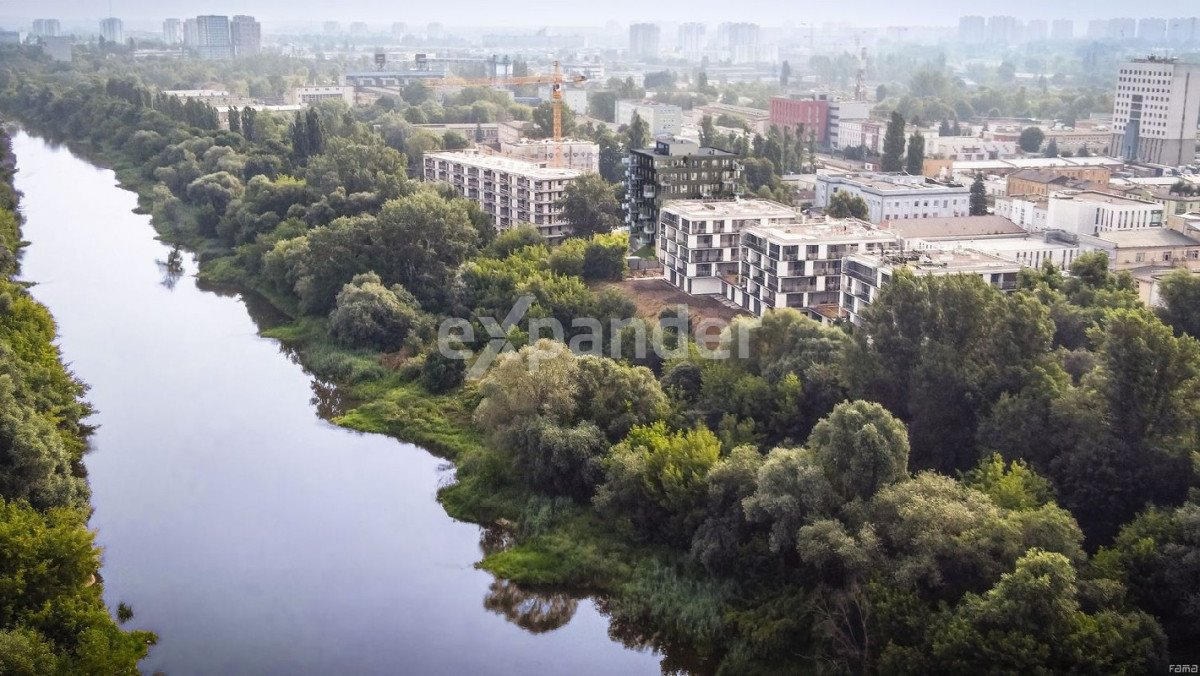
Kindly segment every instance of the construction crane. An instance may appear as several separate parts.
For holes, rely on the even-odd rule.
[[[575,84],[583,83],[588,79],[581,75],[574,75],[564,79],[558,60],[553,63],[553,73],[546,75],[512,76],[466,79],[454,77],[426,80],[425,83],[431,86],[478,86],[551,84],[552,124],[552,135],[554,146],[553,167],[561,166],[562,156],[562,87],[565,81]]]

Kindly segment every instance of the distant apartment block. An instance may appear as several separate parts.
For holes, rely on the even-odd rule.
[[[582,176],[583,172],[576,169],[550,168],[535,163],[505,157],[485,155],[477,151],[427,153],[424,158],[424,180],[447,182],[466,198],[478,203],[485,212],[492,216],[495,228],[505,230],[521,223],[533,224],[547,240],[558,241],[570,234],[572,225],[563,218],[560,201],[568,184]]]
[[[619,125],[630,125],[635,114],[648,124],[651,136],[670,135],[678,135],[682,129],[682,108],[676,105],[657,103],[652,101],[618,100],[615,106],[615,122]]]
[[[686,22],[679,25],[678,32],[678,49],[681,56],[686,59],[693,60],[701,60],[706,47],[706,27],[704,23],[694,22]]]
[[[230,24],[230,36],[234,56],[252,56],[261,53],[261,25],[253,16],[239,15],[234,15]]]
[[[661,205],[666,201],[685,199],[709,199],[733,197],[740,188],[741,165],[737,156],[724,150],[700,146],[690,141],[673,139],[656,141],[654,147],[632,150],[625,160],[626,166],[624,211],[626,223],[630,229],[631,246],[635,249],[655,243]]]
[[[196,51],[202,59],[218,60],[232,58],[233,52],[229,17],[218,15],[203,15],[196,17],[197,35]]]
[[[57,37],[61,35],[61,22],[57,19],[35,19],[32,24],[32,29],[31,34],[35,37]]]
[[[1194,161],[1197,135],[1197,122],[1200,118],[1200,64],[1184,63],[1176,60],[1150,57],[1120,64],[1114,100],[1112,140],[1111,146],[1114,153],[1126,160],[1171,166],[1180,166]]]
[[[665,202],[660,211],[657,257],[662,264],[666,281],[689,294],[717,294],[722,292],[722,277],[735,278],[740,274],[741,231],[752,225],[773,226],[798,222],[798,215],[794,208],[766,200],[753,199],[735,200],[681,200]]]
[[[635,58],[651,59],[657,57],[660,53],[660,27],[653,23],[635,23],[630,25],[629,32],[629,51],[631,56]]]
[[[163,40],[165,44],[169,46],[183,44],[184,42],[184,29],[183,22],[177,18],[168,18],[163,21],[162,28]]]
[[[861,197],[868,207],[868,220],[875,224],[887,220],[898,220],[914,218],[965,216],[969,214],[969,187],[958,183],[937,181],[921,176],[878,173],[857,173],[837,175],[821,175],[817,177],[814,206],[825,209],[834,194],[844,192]]]
[[[112,43],[124,43],[125,39],[122,19],[114,17],[110,17],[100,20],[100,36],[104,41]]]

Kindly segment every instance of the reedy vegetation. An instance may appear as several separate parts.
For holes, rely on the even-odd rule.
[[[64,72],[30,61],[20,75],[0,71],[0,107],[32,127],[113,165],[141,194],[163,232],[200,250],[206,276],[253,286],[296,319],[272,334],[299,343],[308,367],[351,386],[362,405],[339,420],[358,429],[391,433],[430,445],[458,461],[458,482],[441,493],[448,510],[460,518],[511,522],[517,545],[486,557],[483,566],[520,582],[576,586],[605,592],[617,635],[666,648],[664,667],[772,674],[809,668],[859,672],[1001,670],[1148,671],[1165,664],[1168,646],[1195,640],[1197,562],[1195,449],[1200,355],[1184,321],[1198,310],[1184,279],[1161,318],[1140,306],[1128,275],[1111,275],[1102,256],[1081,256],[1068,278],[1052,268],[1025,272],[1019,291],[1006,296],[974,277],[920,278],[898,273],[854,332],[821,326],[787,309],[733,324],[731,339],[748,332],[748,358],[708,362],[689,349],[666,361],[573,356],[561,343],[543,341],[501,357],[481,382],[461,384],[462,370],[432,353],[430,321],[446,315],[503,317],[519,294],[535,297],[529,316],[624,318],[634,309],[620,293],[595,291],[586,282],[620,276],[623,242],[605,234],[548,249],[526,228],[494,236],[486,218],[469,202],[403,177],[412,162],[364,124],[380,111],[319,108],[320,151],[296,152],[288,120],[256,115],[247,134],[213,129],[165,108],[136,80]],[[522,321],[511,334],[523,343],[529,324]],[[623,344],[628,335],[604,335],[607,344]]]

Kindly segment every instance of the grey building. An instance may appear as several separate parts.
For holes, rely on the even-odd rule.
[[[230,24],[230,35],[234,56],[250,56],[258,54],[261,50],[261,25],[253,16],[241,15],[235,15]]]
[[[233,49],[229,17],[221,15],[203,15],[196,17],[197,35],[197,43],[196,48],[200,57],[204,59],[227,59],[233,57]]]
[[[1177,166],[1194,162],[1197,136],[1197,121],[1200,117],[1200,64],[1183,63],[1172,58],[1149,57],[1120,64],[1114,98],[1112,152],[1128,161]]]
[[[630,55],[635,58],[653,58],[658,56],[660,52],[660,28],[657,24],[649,23],[635,23],[630,26],[629,33],[629,47]]]
[[[630,233],[631,247],[635,250],[655,242],[660,208],[664,201],[673,200],[732,197],[738,192],[742,168],[737,155],[720,149],[700,146],[694,142],[682,140],[658,140],[653,147],[631,151],[626,159],[625,200],[623,204]]]

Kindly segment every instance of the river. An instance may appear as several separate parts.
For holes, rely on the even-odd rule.
[[[192,261],[174,284],[162,266],[170,250],[156,239],[148,216],[135,214],[136,195],[118,187],[113,173],[21,132],[14,139],[27,241],[21,273],[58,322],[64,359],[91,388],[87,396],[99,413],[88,421],[99,426],[87,460],[107,604],[129,603],[136,615],[126,626],[156,631],[161,639],[141,668],[171,674],[532,674],[658,674],[660,656],[649,650],[628,649],[608,636],[608,622],[591,599],[529,595],[506,588],[472,565],[481,558],[481,528],[449,518],[435,499],[435,490],[452,477],[445,463],[415,445],[339,429],[318,417],[314,393],[318,384],[274,341],[261,337],[243,299],[198,289]]]

